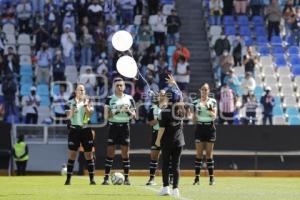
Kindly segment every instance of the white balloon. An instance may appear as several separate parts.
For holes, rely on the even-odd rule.
[[[121,31],[117,31],[112,37],[112,44],[115,49],[119,51],[126,51],[130,49],[133,43],[133,39],[131,34],[129,32],[122,30]]]
[[[128,56],[123,56],[119,58],[116,64],[117,70],[120,74],[128,78],[134,78],[137,74],[137,64],[135,60],[132,57]]]

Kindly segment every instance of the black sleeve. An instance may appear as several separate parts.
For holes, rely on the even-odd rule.
[[[107,97],[105,103],[106,106],[109,106],[110,104],[111,97]]]
[[[152,107],[148,113],[147,117],[148,121],[150,121],[154,120],[154,116],[153,111],[154,110]]]
[[[130,101],[130,109],[136,109],[135,104],[135,102],[133,98],[131,96]]]
[[[164,128],[167,127],[170,121],[171,115],[171,110],[162,110],[161,115],[161,120],[160,118],[159,123],[160,127]]]

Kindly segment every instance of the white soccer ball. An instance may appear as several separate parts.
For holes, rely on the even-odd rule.
[[[124,175],[123,174],[119,172],[116,172],[112,174],[111,177],[111,181],[113,185],[122,185],[125,179]]]
[[[67,167],[64,165],[63,165],[61,170],[61,174],[62,176],[66,176],[67,174]]]

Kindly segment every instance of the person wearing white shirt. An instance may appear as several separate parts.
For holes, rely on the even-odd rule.
[[[251,91],[253,92],[256,86],[256,82],[254,78],[253,77],[251,72],[247,72],[244,81],[243,79],[241,86],[242,84],[242,88],[245,95],[249,93]]]
[[[28,124],[37,124],[38,118],[38,111],[37,109],[40,105],[40,98],[37,94],[36,96],[36,89],[33,85],[33,87],[31,87],[31,91],[30,95],[24,96],[22,97],[23,113],[24,117],[25,115],[25,123]]]
[[[166,16],[164,16],[161,10],[159,10],[156,15],[154,15],[150,16],[149,20],[149,24],[150,24],[154,33],[155,45],[163,45],[165,44],[166,36],[166,26],[167,22],[166,20]]]
[[[65,64],[68,65],[74,65],[75,63],[75,52],[76,36],[74,32],[71,32],[71,26],[68,24],[67,23],[64,27],[64,32],[61,37],[61,44],[63,48],[63,52]]]
[[[67,117],[65,111],[65,107],[68,100],[69,100],[70,94],[66,92],[66,86],[62,84],[61,83],[59,94],[53,96],[53,100],[54,104],[53,103],[54,108],[55,118],[55,123],[58,124],[61,122],[64,124],[66,123],[66,119]]]
[[[126,24],[124,23],[127,22],[130,24],[134,23],[133,22],[134,14],[134,8],[137,2],[135,1],[137,0],[119,0],[120,8],[121,8],[121,12],[122,24]]]

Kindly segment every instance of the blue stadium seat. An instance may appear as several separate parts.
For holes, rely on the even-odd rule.
[[[32,76],[32,66],[30,65],[21,65],[20,68],[20,75],[27,75],[30,76],[28,75]]]
[[[56,84],[52,86],[54,87],[50,88],[53,90],[51,92],[56,95],[58,95],[60,91],[60,85]]]
[[[30,90],[32,86],[32,84],[23,84],[21,85],[20,94],[22,96],[26,96],[30,94]]]
[[[232,16],[224,16],[223,19],[223,24],[226,25],[235,25],[234,17]]]
[[[255,29],[255,33],[256,37],[264,36],[265,38],[266,34],[266,30],[264,26],[256,26]]]
[[[271,41],[271,43],[270,41],[271,45],[276,46],[280,45],[281,46],[282,44],[282,40],[280,36],[272,36]]]
[[[292,66],[296,65],[300,65],[300,57],[299,59],[298,55],[294,55],[290,57],[290,62]]]
[[[91,124],[97,124],[98,122],[97,116],[97,112],[93,112],[93,113],[90,119]]]
[[[261,46],[265,46],[268,45],[268,41],[266,37],[264,36],[258,36],[256,40],[257,45]]]
[[[225,35],[236,35],[236,30],[234,26],[225,26]]]
[[[260,99],[260,97],[263,96],[264,92],[263,88],[260,86],[256,86],[256,88],[254,90],[254,94],[259,101]]]
[[[298,116],[299,114],[298,108],[294,107],[289,107],[286,109],[286,113],[289,117],[294,116]]]
[[[22,85],[23,84],[27,84],[25,83],[29,84],[32,84],[33,80],[32,81],[32,76],[30,75],[21,75],[20,80],[20,84]]]
[[[299,53],[298,47],[294,46],[290,46],[288,49],[288,53],[291,55],[298,55]]]
[[[273,115],[276,116],[280,116],[284,115],[283,108],[280,106],[276,106],[278,105],[274,106],[273,111]]]
[[[246,36],[250,37],[251,36],[251,32],[248,26],[240,26],[239,31],[240,35],[242,36]]]
[[[39,84],[37,87],[37,95],[41,96],[45,96],[45,95],[49,96],[49,89],[48,85],[44,84]]]
[[[237,22],[239,26],[248,26],[249,25],[249,21],[247,16],[238,16]]]
[[[160,0],[160,2],[162,5],[165,4],[173,4],[174,2],[174,0]]]
[[[253,39],[250,37],[246,36],[244,37],[245,45],[248,46],[252,46],[253,44]]]
[[[300,66],[298,65],[292,67],[292,72],[294,76],[300,76]]]
[[[274,99],[275,100],[275,104],[276,106],[280,106],[281,104],[281,100],[279,96],[275,96]]]
[[[167,49],[167,56],[169,56],[169,57],[173,55],[174,51],[176,50],[176,46],[168,46]]]
[[[286,67],[287,65],[287,63],[284,57],[285,56],[277,56],[275,59],[276,66],[279,67]]]
[[[296,116],[289,118],[288,120],[288,124],[291,125],[300,125],[300,118],[298,117],[294,117]]]
[[[270,53],[269,47],[265,46],[260,46],[259,48],[259,52],[261,55],[262,56],[268,56]]]
[[[274,55],[278,55],[283,56],[285,52],[284,48],[281,46],[275,46],[277,47],[273,47],[272,50],[272,54]]]
[[[40,96],[40,105],[43,106],[50,106],[50,101],[49,96]]]
[[[265,23],[263,17],[261,16],[253,16],[252,21],[252,23],[256,26],[264,26]]]

